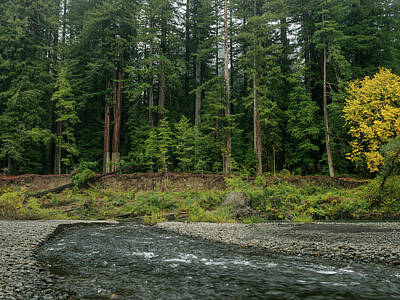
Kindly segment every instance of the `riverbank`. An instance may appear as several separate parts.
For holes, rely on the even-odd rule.
[[[196,238],[236,245],[243,247],[254,247],[264,249],[268,252],[298,256],[313,256],[331,260],[361,263],[376,263],[395,266],[400,268],[400,223],[280,223],[238,224],[191,223],[170,222],[157,224],[157,228],[174,232]]]
[[[385,190],[380,190],[380,180],[362,181],[349,178],[333,179],[322,177],[273,177],[267,176],[254,179],[246,179],[238,177],[209,176],[176,174],[173,181],[172,176],[165,177],[150,174],[145,175],[131,175],[112,176],[107,179],[107,184],[100,182],[64,190],[59,193],[51,193],[38,197],[34,197],[31,188],[20,183],[13,186],[0,187],[0,218],[25,220],[36,219],[120,220],[141,221],[150,225],[167,221],[210,222],[219,223],[236,222],[250,224],[271,221],[292,221],[296,222],[369,220],[374,221],[400,220],[400,177],[392,176],[387,182]]]
[[[36,248],[45,241],[61,226],[94,223],[87,221],[18,221],[0,220],[0,299],[5,299],[9,300],[18,299],[28,299],[32,300],[37,299],[69,299],[67,294],[53,290],[53,280],[49,272],[38,264],[34,256]]]

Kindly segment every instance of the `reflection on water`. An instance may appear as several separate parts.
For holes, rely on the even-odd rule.
[[[316,259],[269,255],[264,252],[245,249],[191,239],[145,226],[133,224],[119,226],[93,226],[67,230],[41,249],[39,255],[40,260],[51,266],[51,271],[60,276],[56,284],[57,288],[67,290],[77,298],[86,299],[110,299],[111,295],[117,295],[122,299],[377,299],[400,299],[400,273],[399,269],[373,265],[330,264]]]

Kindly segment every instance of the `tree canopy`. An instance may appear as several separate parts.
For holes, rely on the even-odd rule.
[[[5,0],[0,2],[0,154],[0,171],[14,174],[29,173],[56,174],[73,172],[82,163],[97,162],[97,172],[116,170],[122,165],[131,163],[133,171],[238,172],[245,174],[275,173],[285,170],[298,174],[333,174],[333,167],[336,174],[366,174],[362,164],[355,170],[352,162],[365,161],[370,171],[376,171],[384,161],[379,147],[398,134],[398,101],[394,98],[400,66],[400,3],[394,0],[337,1],[329,0],[133,0],[37,0],[33,1]],[[379,106],[380,93],[391,94],[383,106]],[[367,102],[369,95],[375,102]],[[347,82],[353,82],[347,90]]]

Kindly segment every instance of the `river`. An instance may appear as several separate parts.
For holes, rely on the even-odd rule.
[[[269,299],[400,299],[400,269],[371,264],[357,264],[337,263],[311,258],[272,255],[262,251],[197,240],[139,224],[124,224],[112,226],[88,226],[68,229],[59,234],[39,249],[38,258],[56,276],[55,285],[57,289],[66,290],[75,298],[81,299]]]

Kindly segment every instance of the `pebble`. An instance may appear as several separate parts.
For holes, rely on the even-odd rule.
[[[48,270],[39,265],[35,258],[35,249],[48,239],[56,230],[60,225],[69,226],[74,224],[93,223],[89,221],[24,221],[0,220],[0,300],[39,299],[52,299],[61,300],[70,298],[68,294],[64,292],[55,290],[53,285],[54,283]]]

